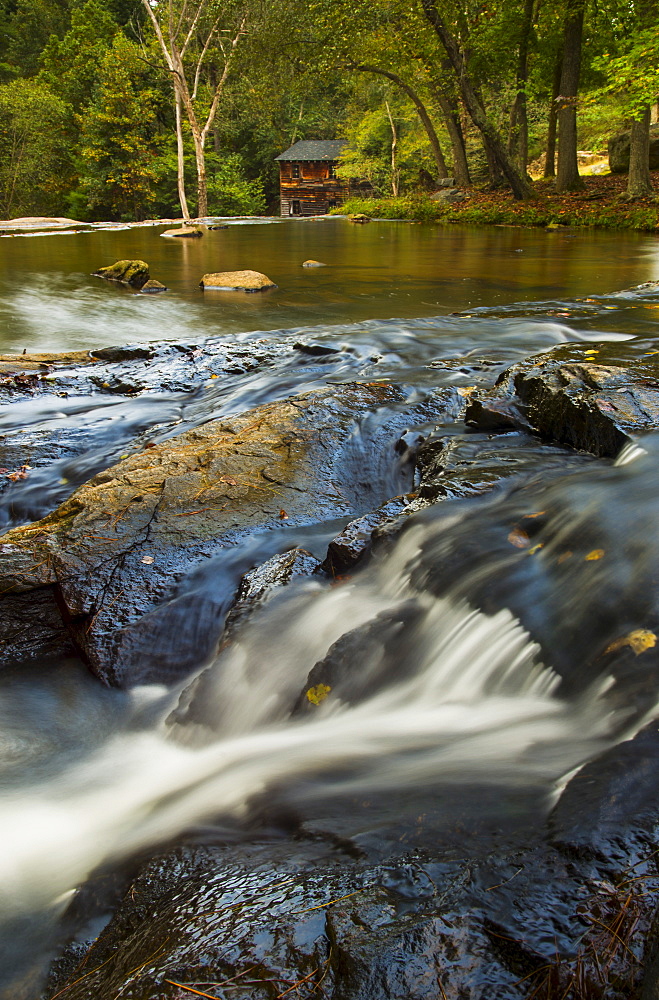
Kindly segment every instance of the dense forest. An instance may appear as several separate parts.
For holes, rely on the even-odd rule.
[[[564,192],[580,185],[576,149],[604,149],[610,135],[628,127],[632,137],[628,197],[644,197],[653,191],[647,165],[651,108],[659,91],[659,6],[647,0],[343,0],[0,0],[0,217],[62,214],[83,220],[245,214],[277,212],[277,173],[274,157],[298,139],[346,138],[350,144],[339,172],[369,180],[376,196],[432,189],[439,178],[453,175],[460,185],[502,185],[521,201],[534,195],[527,171],[531,161]]]

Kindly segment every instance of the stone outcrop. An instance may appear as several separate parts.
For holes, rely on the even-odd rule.
[[[614,457],[635,435],[659,427],[659,378],[647,367],[643,370],[596,364],[588,360],[564,361],[559,353],[544,355],[513,367],[502,375],[491,392],[473,395],[467,408],[466,419],[468,425],[487,431],[518,429],[529,430],[548,440],[602,457]]]
[[[222,549],[257,531],[368,512],[382,501],[383,482],[394,459],[393,445],[410,413],[401,408],[369,432],[373,451],[354,453],[350,441],[358,421],[367,414],[404,399],[395,387],[376,384],[340,386],[267,405],[233,418],[212,421],[131,456],[91,479],[45,519],[7,531],[0,546],[0,602],[30,594],[45,607],[59,609],[65,628],[93,670],[103,681],[120,686],[181,676],[214,648],[234,584],[212,605],[188,591],[184,597],[177,596],[177,583]],[[30,639],[27,635],[21,656],[30,656]],[[411,486],[412,467],[401,476]],[[38,635],[31,655],[41,655]],[[369,448],[368,434],[361,448]],[[389,439],[391,454],[383,447]]]
[[[315,268],[328,266],[322,262],[310,259],[303,262],[302,266],[308,268]]]
[[[142,288],[149,279],[149,266],[146,262],[139,260],[120,260],[111,265],[97,269],[93,274],[104,279],[118,282],[129,285],[136,288]]]
[[[275,283],[263,273],[251,270],[241,270],[237,271],[219,272],[206,274],[201,278],[200,287],[204,290],[255,292],[277,287]]]
[[[629,172],[630,154],[630,131],[624,131],[613,136],[608,143],[609,166],[612,173],[625,173]],[[655,125],[650,128],[649,166],[651,170],[659,170],[659,125]]]

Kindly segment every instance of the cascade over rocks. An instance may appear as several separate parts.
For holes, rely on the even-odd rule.
[[[526,1000],[537,985],[557,981],[565,991],[572,976],[583,976],[598,987],[589,994],[598,1000],[625,1000],[636,993],[652,949],[646,943],[654,915],[652,858],[658,845],[659,737],[651,725],[630,742],[621,744],[585,766],[570,782],[545,823],[498,834],[496,853],[472,836],[447,838],[441,829],[441,810],[450,809],[460,825],[460,805],[487,791],[449,788],[429,799],[415,826],[404,797],[393,803],[375,795],[371,804],[373,819],[381,816],[378,845],[390,834],[392,852],[383,862],[350,815],[369,808],[346,799],[344,826],[318,816],[308,821],[298,811],[270,818],[279,834],[265,845],[182,846],[149,862],[130,886],[114,917],[86,953],[84,979],[74,950],[55,965],[47,996],[64,989],[70,1000],[115,996],[130,976],[131,994],[148,1000],[177,995],[174,984],[231,982],[237,1000],[264,1000],[296,983],[321,984],[324,995],[340,1000],[426,1000],[430,997],[492,997]],[[647,986],[657,989],[657,976],[650,967]],[[295,834],[295,850],[285,834]],[[602,979],[602,953],[608,956]]]

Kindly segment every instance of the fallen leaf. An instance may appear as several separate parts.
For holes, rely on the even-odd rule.
[[[627,635],[614,641],[605,648],[605,654],[616,651],[626,646],[630,647],[636,655],[638,655],[650,648],[655,647],[657,638],[656,634],[650,631],[640,629],[633,631]]]
[[[563,553],[558,557],[557,562],[559,565],[568,559],[572,557],[573,553],[571,550],[567,550],[567,551]]]
[[[284,509],[280,509],[279,515],[280,519],[288,519],[288,517],[289,517],[287,513]]]
[[[527,554],[529,555],[533,555],[534,554],[543,548],[544,548],[544,543],[539,543],[529,549]]]
[[[144,556],[141,561],[145,564],[153,564],[154,562],[154,557],[152,556]]]
[[[457,392],[459,396],[465,397],[477,390],[477,386],[469,386],[465,387],[461,387],[457,388]]]
[[[509,534],[507,539],[510,544],[518,548],[525,548],[529,543],[529,536],[525,531],[519,528],[514,528]]]
[[[224,475],[219,477],[219,481],[230,485],[237,486],[239,485],[236,479],[228,475]]]
[[[211,373],[210,375],[210,379],[216,379],[220,376],[219,375],[215,373]]]
[[[530,519],[545,515],[546,511],[542,510],[544,511],[534,512],[524,515],[525,520],[526,519]]]
[[[584,557],[585,561],[595,561],[601,559],[605,554],[604,550],[600,549],[595,549],[590,552]]]
[[[321,683],[307,690],[306,695],[307,699],[311,704],[316,705],[320,704],[328,695],[331,691],[331,687]]]

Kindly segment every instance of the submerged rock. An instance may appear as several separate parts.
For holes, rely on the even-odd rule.
[[[559,356],[548,355],[517,365],[501,375],[492,391],[472,396],[466,412],[467,425],[486,431],[503,431],[515,428],[529,430],[548,440],[602,457],[614,457],[633,436],[659,427],[659,378],[645,370],[599,365],[586,360],[566,362]]]
[[[277,287],[275,283],[264,274],[253,270],[242,270],[238,271],[221,272],[205,274],[200,281],[200,287],[204,290],[216,290],[225,291],[240,290],[248,292],[258,291]]]
[[[160,282],[154,279],[150,279],[144,284],[140,290],[141,293],[149,293],[151,294],[164,292],[168,290],[166,286]]]
[[[132,286],[138,288],[142,288],[149,279],[149,266],[146,262],[139,260],[120,260],[109,266],[100,268],[92,274],[93,275]]]

